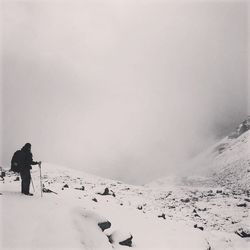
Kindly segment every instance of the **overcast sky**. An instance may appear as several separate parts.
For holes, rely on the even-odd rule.
[[[176,171],[190,158],[233,130],[247,115],[247,10],[246,2],[224,1],[176,1],[172,3],[166,0],[104,0],[62,1],[58,0],[44,1],[16,1],[2,0],[2,51],[3,135],[3,165],[8,166],[13,152],[27,142],[32,142],[35,159],[64,165],[93,173],[134,183],[142,183]]]

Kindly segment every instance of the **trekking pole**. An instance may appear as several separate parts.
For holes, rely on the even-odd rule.
[[[31,182],[32,184],[33,190],[35,193],[35,189],[32,177],[31,178]]]
[[[40,179],[41,193],[41,198],[43,196],[42,193],[43,193],[42,180],[41,167],[41,162],[39,162],[40,174]]]

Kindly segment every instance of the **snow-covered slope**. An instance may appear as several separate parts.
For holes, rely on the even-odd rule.
[[[226,249],[249,249],[250,242],[236,234],[235,231],[242,228],[246,231],[249,225],[249,198],[240,194],[234,194],[229,191],[203,188],[198,190],[191,187],[180,187],[170,186],[166,188],[156,188],[135,186],[86,174],[82,172],[48,164],[42,164],[42,180],[45,192],[41,198],[38,168],[34,167],[32,171],[32,175],[35,188],[35,195],[30,197],[20,194],[20,183],[12,173],[7,173],[4,183],[0,181],[0,212],[1,218],[0,249],[97,249],[101,250],[108,249],[127,249],[128,245],[132,242],[132,248],[136,250],[178,249],[203,250],[213,249],[217,250]]]
[[[175,183],[187,185],[205,186],[213,186],[211,187],[219,186],[226,187],[235,190],[246,192],[250,189],[250,143],[249,145],[250,137],[250,119],[248,116],[248,119],[242,122],[233,133],[205,151],[186,164],[187,171],[184,171],[185,174],[180,178],[175,177],[171,177],[171,181],[173,184],[173,178]],[[150,184],[152,186],[159,186],[168,185],[169,181],[169,176],[155,181]]]

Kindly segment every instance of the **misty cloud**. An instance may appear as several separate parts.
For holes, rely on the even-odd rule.
[[[7,165],[14,150],[27,141],[32,143],[35,158],[76,168],[94,173],[135,183],[141,183],[175,171],[181,168],[187,159],[201,151],[216,140],[231,131],[247,114],[247,12],[246,3],[226,2],[191,2],[175,4],[167,1],[109,1],[3,1],[3,91],[4,95],[3,122],[3,163]]]

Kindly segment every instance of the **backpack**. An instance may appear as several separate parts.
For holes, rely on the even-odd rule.
[[[20,172],[21,168],[22,157],[22,153],[21,150],[19,150],[15,152],[12,158],[11,163],[11,171],[18,173]]]

